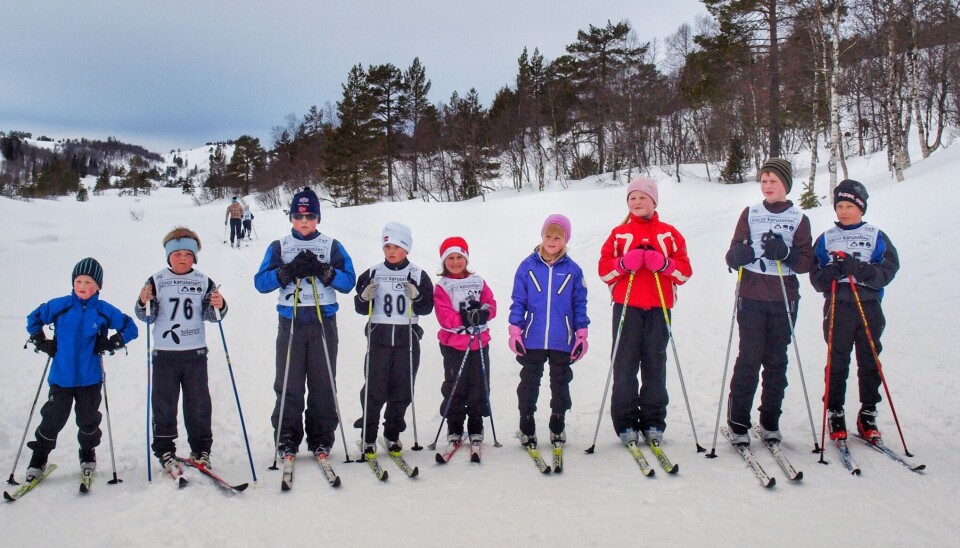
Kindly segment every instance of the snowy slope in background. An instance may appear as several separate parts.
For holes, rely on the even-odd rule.
[[[9,474],[43,366],[43,357],[23,349],[25,316],[40,303],[69,292],[71,267],[81,258],[94,255],[105,267],[103,298],[130,314],[142,282],[165,265],[161,237],[176,224],[196,229],[204,242],[197,267],[218,282],[232,309],[223,324],[260,482],[238,497],[226,498],[199,475],[181,492],[155,468],[152,485],[146,482],[145,414],[146,373],[145,332],[122,354],[106,358],[114,444],[121,485],[109,486],[111,463],[106,431],[99,450],[98,480],[88,498],[77,495],[76,426],[68,422],[50,459],[60,466],[44,485],[19,502],[0,507],[0,530],[9,545],[282,545],[305,546],[327,541],[431,546],[512,544],[607,545],[632,540],[669,544],[807,545],[816,542],[946,545],[960,527],[956,512],[960,381],[954,362],[960,348],[954,329],[960,289],[946,277],[960,265],[953,176],[960,170],[960,149],[953,147],[915,164],[901,185],[889,181],[882,155],[849,161],[852,176],[866,183],[870,196],[867,219],[888,232],[900,253],[902,268],[883,301],[887,320],[882,361],[910,450],[929,468],[917,475],[852,441],[863,477],[848,476],[830,448],[827,466],[818,465],[793,349],[782,426],[787,454],[806,477],[800,485],[787,483],[768,454],[756,451],[779,485],[771,492],[761,488],[732,448],[719,439],[716,460],[697,455],[672,356],[668,359],[670,402],[665,449],[681,473],[643,478],[615,437],[605,409],[595,455],[582,454],[591,445],[609,362],[611,316],[606,289],[595,274],[598,251],[610,229],[626,215],[624,188],[590,180],[539,193],[504,191],[464,203],[409,202],[323,210],[320,229],[342,241],[359,272],[381,260],[380,229],[390,219],[410,224],[415,238],[411,260],[434,273],[439,266],[437,248],[444,237],[461,234],[470,244],[472,268],[487,279],[501,308],[492,325],[492,407],[500,449],[494,449],[489,420],[483,465],[472,465],[462,453],[444,468],[434,465],[432,451],[408,452],[408,462],[421,468],[419,480],[409,480],[385,460],[392,479],[379,485],[367,467],[345,463],[340,435],[331,461],[344,482],[339,491],[327,487],[317,466],[305,457],[298,463],[294,491],[280,494],[279,473],[266,470],[273,459],[270,423],[276,330],[275,295],[257,294],[251,281],[268,243],[290,229],[280,211],[257,211],[255,224],[260,240],[238,250],[223,245],[225,201],[197,208],[176,189],[161,189],[146,197],[93,196],[86,204],[74,200],[0,201],[7,232],[0,242],[0,270],[8,286],[0,295],[0,347],[6,349],[4,382],[0,389],[0,467]],[[516,394],[519,367],[506,347],[506,318],[514,269],[538,242],[542,219],[556,211],[570,216],[574,230],[569,252],[588,273],[591,351],[574,369],[566,467],[562,476],[540,476],[512,436],[517,427]],[[688,175],[680,185],[655,169],[660,180],[660,215],[686,236],[695,275],[681,290],[672,325],[701,446],[711,448],[736,280],[722,261],[739,211],[762,199],[756,182],[728,187]],[[235,483],[252,480],[217,325],[208,323],[215,470]],[[349,449],[356,458],[354,421],[360,414],[365,317],[354,313],[350,297],[340,295],[338,385]],[[826,349],[820,326],[821,298],[804,278],[796,333],[819,442],[821,378]],[[416,396],[419,442],[425,447],[437,433],[442,375],[434,317],[422,319],[426,334]],[[887,402],[881,404],[881,427],[890,446],[901,449]],[[815,235],[828,228],[835,217],[828,206],[808,212]],[[544,380],[537,426],[546,432],[550,388]],[[846,406],[856,408],[856,387],[852,381]],[[413,445],[410,414],[404,444]],[[828,182],[824,170],[818,181],[823,196]],[[129,212],[143,209],[143,221],[133,221]],[[702,173],[702,166],[684,166],[684,173]],[[15,472],[22,480],[28,451]],[[180,453],[186,453],[185,434],[181,427]],[[800,194],[801,172],[791,196]]]

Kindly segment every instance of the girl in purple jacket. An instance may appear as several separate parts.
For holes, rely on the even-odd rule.
[[[554,213],[546,219],[541,230],[542,242],[519,266],[515,275],[509,317],[509,347],[517,356],[517,360],[521,365],[520,382],[517,388],[521,441],[525,445],[535,447],[537,443],[535,417],[540,384],[546,362],[550,365],[551,411],[549,425],[552,443],[556,446],[565,442],[564,413],[572,407],[569,384],[573,377],[571,365],[586,354],[588,347],[587,289],[581,268],[567,254],[566,244],[570,239],[571,227],[568,217]]]

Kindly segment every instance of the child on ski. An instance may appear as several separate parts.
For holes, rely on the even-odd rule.
[[[424,332],[418,325],[419,317],[433,311],[434,287],[427,273],[407,259],[412,246],[412,235],[409,226],[396,222],[389,222],[383,227],[382,242],[384,261],[373,266],[358,277],[354,302],[357,313],[369,316],[366,331],[368,344],[365,385],[360,394],[366,423],[360,425],[364,431],[365,452],[374,454],[381,409],[386,405],[384,416],[384,436],[389,451],[398,452],[403,448],[398,436],[406,429],[405,413],[413,398],[413,382],[419,366],[420,354],[420,340]]]
[[[602,247],[598,267],[599,276],[610,287],[613,304],[613,389],[611,401],[611,415],[615,431],[625,444],[637,443],[641,433],[648,443],[661,443],[664,431],[668,400],[666,385],[666,347],[668,343],[668,330],[662,306],[671,309],[676,299],[676,287],[686,282],[693,275],[684,238],[675,227],[661,221],[656,210],[658,203],[658,188],[655,180],[641,177],[630,182],[627,188],[628,214],[622,223],[613,229]],[[640,383],[637,378],[639,368]]]
[[[41,477],[47,465],[49,453],[56,447],[57,437],[69,418],[71,407],[75,411],[78,434],[80,467],[84,476],[92,476],[96,466],[95,448],[99,445],[102,434],[100,424],[102,416],[99,411],[103,378],[102,354],[120,349],[138,336],[137,327],[131,318],[100,298],[103,276],[102,266],[94,258],[85,258],[76,264],[72,272],[73,289],[70,295],[56,298],[40,305],[27,316],[27,330],[37,352],[46,352],[52,361],[48,377],[49,395],[40,412],[42,419],[35,432],[35,440],[27,444],[33,452],[26,473],[27,483]],[[47,339],[43,327],[48,324],[54,325],[54,339]],[[107,336],[110,329],[116,330],[112,336]]]
[[[253,240],[252,231],[252,221],[254,217],[248,205],[243,205],[242,222],[242,237],[244,237],[248,240]]]
[[[528,257],[521,262],[515,274],[509,318],[509,347],[522,367],[520,371],[520,382],[517,388],[521,441],[525,445],[537,447],[535,413],[545,363],[549,363],[551,397],[549,426],[551,442],[555,445],[565,442],[565,414],[572,406],[569,384],[573,377],[571,364],[583,358],[588,348],[587,290],[582,270],[567,253],[567,244],[571,234],[571,225],[568,218],[558,213],[547,217],[541,229],[541,242]]]
[[[291,233],[270,244],[254,280],[256,289],[262,293],[278,292],[279,327],[276,341],[275,382],[276,404],[271,417],[279,454],[285,459],[292,459],[297,452],[306,432],[308,450],[315,455],[328,455],[333,446],[339,419],[336,402],[335,384],[331,384],[331,375],[335,376],[339,338],[336,317],[338,307],[336,292],[347,293],[354,288],[355,274],[351,258],[339,241],[317,230],[320,214],[319,199],[311,189],[307,188],[293,196],[289,215],[292,226]]]
[[[847,439],[844,411],[844,402],[852,350],[856,347],[859,392],[861,405],[857,420],[857,432],[866,439],[880,438],[877,422],[877,405],[881,400],[880,391],[881,379],[878,365],[870,346],[870,336],[878,354],[882,349],[880,340],[885,324],[881,303],[885,287],[891,282],[899,269],[898,254],[888,236],[876,226],[863,221],[867,206],[868,193],[860,181],[844,180],[834,189],[834,205],[838,220],[835,225],[817,238],[814,247],[816,259],[810,271],[811,285],[825,296],[823,325],[825,340],[831,342],[831,320],[833,330],[829,366],[828,390],[825,398],[831,439]]]
[[[191,460],[207,468],[212,468],[210,456],[213,438],[211,424],[212,406],[208,383],[207,353],[204,322],[218,321],[215,309],[219,310],[221,319],[227,312],[227,306],[214,281],[195,268],[201,246],[199,235],[185,227],[174,227],[162,240],[168,266],[149,277],[141,290],[135,306],[137,319],[153,324],[152,374],[153,452],[166,472],[175,476],[180,474],[176,452],[178,403],[182,389],[183,397],[182,406]]]
[[[759,410],[759,425],[763,439],[777,442],[781,440],[779,421],[787,381],[786,370],[788,362],[787,349],[791,339],[791,321],[795,323],[800,295],[797,275],[808,272],[813,261],[809,219],[786,197],[792,187],[792,166],[786,159],[770,158],[762,165],[760,171],[760,188],[764,198],[762,202],[744,209],[737,223],[726,258],[727,265],[734,270],[742,269],[736,315],[739,328],[739,352],[731,377],[727,420],[733,444],[749,444],[750,411],[761,373],[763,380]]]
[[[439,250],[442,263],[441,277],[434,288],[435,313],[440,327],[438,335],[445,373],[445,379],[441,387],[443,399],[439,410],[447,419],[448,443],[458,444],[463,436],[465,419],[471,444],[480,444],[483,439],[483,417],[490,414],[487,396],[490,373],[489,350],[490,335],[487,322],[496,316],[496,302],[492,292],[482,277],[468,271],[469,251],[467,242],[463,238],[454,236],[443,240]],[[482,370],[487,370],[485,379]]]

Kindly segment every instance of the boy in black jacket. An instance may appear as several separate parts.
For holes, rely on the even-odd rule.
[[[847,435],[843,407],[852,349],[856,346],[856,351],[861,408],[857,420],[858,433],[865,438],[879,438],[876,404],[881,401],[880,391],[881,379],[878,365],[871,349],[868,336],[872,336],[877,353],[881,351],[880,337],[886,324],[881,305],[885,286],[891,282],[899,268],[897,251],[885,233],[862,219],[867,207],[868,193],[862,184],[853,180],[844,180],[834,190],[834,204],[838,220],[833,227],[819,236],[814,247],[817,260],[810,271],[810,280],[814,287],[825,295],[823,328],[826,341],[831,342],[829,388],[826,398],[831,439],[846,439]],[[830,332],[831,304],[833,325],[832,342]]]

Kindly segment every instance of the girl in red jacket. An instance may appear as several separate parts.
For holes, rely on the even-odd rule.
[[[598,271],[603,281],[609,285],[613,302],[613,329],[615,354],[613,358],[613,392],[611,402],[611,414],[615,431],[624,443],[637,442],[639,432],[650,442],[662,440],[668,401],[666,386],[666,349],[668,342],[668,329],[661,306],[661,293],[656,285],[658,278],[665,307],[671,310],[676,298],[676,287],[686,282],[692,273],[684,238],[675,227],[660,221],[656,210],[658,193],[656,180],[639,177],[627,186],[627,202],[629,213],[624,221],[612,230],[601,250]]]
[[[440,410],[443,414],[447,409],[448,442],[456,443],[463,437],[465,419],[471,444],[479,444],[483,439],[483,417],[489,414],[486,395],[490,372],[489,349],[490,336],[487,322],[496,316],[496,304],[492,291],[481,277],[468,271],[469,249],[466,241],[459,237],[449,237],[439,246],[443,268],[440,278],[434,288],[434,306],[440,329],[438,336],[445,372],[445,379],[441,388],[443,399]],[[454,393],[453,388],[462,362],[464,366]],[[487,378],[483,378],[480,359],[486,368]]]

